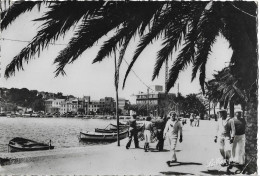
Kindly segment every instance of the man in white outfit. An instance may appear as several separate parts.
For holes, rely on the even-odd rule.
[[[217,140],[219,140],[220,150],[220,152],[223,158],[223,163],[220,165],[223,166],[227,166],[230,162],[231,156],[231,152],[232,144],[234,139],[235,133],[235,128],[233,119],[229,117],[227,117],[227,111],[225,110],[221,110],[217,113],[219,114],[219,118],[217,126],[216,134],[214,142],[217,143]]]
[[[246,122],[244,118],[242,116],[242,112],[243,111],[239,110],[235,112],[234,125],[235,123],[235,135],[233,143],[232,152],[232,161],[236,164],[240,165],[244,165],[245,163],[245,134]]]
[[[167,134],[170,146],[170,150],[172,150],[171,161],[167,161],[167,164],[170,165],[170,163],[178,162],[177,161],[176,153],[175,151],[177,143],[178,137],[178,132],[180,135],[179,142],[181,143],[183,139],[182,138],[182,126],[181,122],[177,120],[175,111],[174,113],[173,111],[171,118],[167,121],[164,131],[164,139],[165,139]]]

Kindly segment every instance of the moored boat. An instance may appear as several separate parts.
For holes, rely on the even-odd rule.
[[[51,145],[51,140],[49,144],[40,143],[35,141],[19,137],[16,137],[9,141],[8,147],[8,151],[11,152],[31,151],[46,150],[54,149],[54,146]]]
[[[95,132],[106,133],[117,133],[117,125],[111,124],[110,124],[105,128],[95,128]],[[120,122],[119,126],[119,130],[120,132],[124,130],[127,130],[128,128],[128,126],[124,124],[121,124]]]
[[[88,131],[86,132],[80,132],[80,137],[79,135],[80,140],[93,141],[116,141],[117,139],[117,135],[116,131],[115,133],[108,133],[92,132]],[[119,138],[120,140],[126,138],[128,135],[128,130],[124,130],[119,133]]]

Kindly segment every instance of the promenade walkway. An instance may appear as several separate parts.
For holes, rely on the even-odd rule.
[[[166,142],[165,151],[159,152],[155,150],[151,150],[150,152],[144,152],[143,148],[137,149],[134,148],[134,144],[133,142],[129,150],[125,149],[126,139],[122,140],[119,148],[116,143],[106,145],[90,146],[77,148],[54,150],[51,155],[51,151],[44,151],[49,152],[48,156],[42,157],[42,154],[38,153],[38,156],[31,156],[31,161],[25,159],[22,163],[8,165],[4,166],[0,166],[0,175],[9,174],[35,174],[39,175],[45,174],[49,175],[54,174],[70,175],[74,174],[81,175],[218,175],[225,174],[225,169],[218,166],[208,167],[210,161],[215,160],[220,157],[218,149],[218,144],[213,143],[216,122],[212,120],[211,121],[201,120],[200,127],[190,127],[188,123],[184,126],[183,133],[183,142],[177,144],[177,157],[179,162],[170,167],[165,163],[170,157],[170,153]],[[152,143],[151,148],[155,148],[156,143]],[[143,147],[143,142],[141,142],[139,147]],[[34,154],[27,154],[28,156]]]

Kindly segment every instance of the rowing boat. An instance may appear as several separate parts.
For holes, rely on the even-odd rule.
[[[117,139],[117,134],[116,132],[108,133],[94,132],[89,131],[85,132],[80,132],[80,137],[79,135],[80,140],[93,141],[116,141]],[[120,140],[125,138],[128,137],[128,130],[126,129],[127,130],[120,131],[119,134],[119,138]]]
[[[40,143],[35,141],[19,137],[16,137],[9,141],[8,148],[9,152],[13,152],[30,151],[47,150],[54,149],[54,146],[51,145],[51,140],[49,144]]]

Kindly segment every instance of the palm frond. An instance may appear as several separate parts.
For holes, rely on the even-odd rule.
[[[157,60],[155,65],[153,74],[152,79],[152,80],[156,79],[154,78],[159,75],[159,72],[163,63],[167,60],[172,53],[174,49],[177,50],[178,44],[182,39],[182,38],[185,33],[187,26],[187,21],[183,22],[179,22],[178,24],[175,23],[171,25],[175,27],[171,27],[174,29],[169,29],[170,32],[167,33],[165,37],[165,42],[163,43],[164,47],[158,52],[157,56]]]
[[[211,9],[204,11],[204,14],[201,19],[198,25],[198,31],[200,31],[198,37],[199,41],[198,42],[198,49],[195,61],[193,65],[192,80],[196,77],[197,70],[200,68],[200,83],[203,93],[206,91],[204,91],[205,73],[205,66],[209,55],[211,51],[212,46],[216,40],[216,38],[219,34],[219,29],[222,23],[221,20],[217,14],[216,9],[214,8],[218,8],[219,4],[213,4],[211,8]]]
[[[120,68],[123,58],[125,54],[125,52],[131,39],[134,35],[134,32],[130,33],[127,37],[126,35],[125,40],[122,46],[122,50],[121,48],[118,61],[118,68]]]
[[[114,49],[115,49],[117,44],[121,41],[128,35],[136,32],[136,31],[139,27],[141,28],[145,28],[148,22],[146,21],[150,21],[157,12],[159,7],[155,6],[157,5],[152,3],[151,5],[142,3],[137,7],[136,7],[134,12],[132,11],[128,12],[126,16],[124,17],[128,18],[126,21],[113,37],[112,37],[107,41],[104,44],[99,51],[96,58],[94,59],[93,63],[102,61],[105,57],[109,56]],[[149,5],[149,10],[145,11],[145,13],[142,12],[145,6]],[[145,29],[140,29],[143,30]]]
[[[152,25],[151,29],[148,34],[141,38],[131,62],[126,72],[125,77],[123,83],[123,87],[125,86],[126,80],[129,73],[135,62],[144,49],[165,30],[166,26],[167,26],[174,15],[172,14],[174,14],[172,10],[167,9],[167,11],[160,16],[158,17],[158,21]]]
[[[19,16],[24,13],[28,11],[30,11],[37,5],[41,4],[43,2],[39,1],[16,1],[6,10],[1,12],[1,31],[5,29]]]
[[[89,19],[83,19],[82,23],[79,27],[74,36],[71,40],[66,48],[60,52],[58,56],[55,60],[54,63],[58,63],[58,65],[56,71],[56,76],[57,76],[64,73],[64,68],[67,64],[71,63],[77,59],[85,50],[93,46],[95,42],[96,42],[102,37],[112,30],[119,26],[124,22],[125,18],[125,16],[121,14],[124,12],[125,8],[120,8],[119,5],[115,5],[117,6],[113,6],[109,9],[105,9],[110,11],[108,12],[106,11],[102,13],[98,17]]]
[[[75,3],[67,2],[63,2],[61,3],[56,3],[50,7],[50,11],[46,12],[46,14],[41,18],[35,20],[39,21],[43,21],[42,20],[46,21],[41,27],[41,28],[31,42],[16,56],[14,58],[11,63],[7,67],[5,73],[5,77],[9,77],[15,73],[16,67],[19,71],[19,68],[23,69],[23,61],[27,61],[31,58],[38,52],[38,53],[49,45],[51,41],[57,40],[59,36],[63,35],[85,15],[85,18],[89,17],[86,14],[102,7],[102,3],[90,3],[74,2]],[[61,17],[60,9],[63,12]]]
[[[182,50],[181,50],[172,67],[170,70],[170,74],[168,83],[167,84],[167,91],[169,91],[174,85],[178,77],[181,70],[185,69],[187,65],[194,61],[194,57],[196,50],[197,41],[198,33],[197,26],[199,22],[202,13],[207,3],[203,2],[200,2],[193,7],[194,4],[191,4],[191,6],[188,11],[189,12],[187,16],[190,20],[190,22],[188,25],[188,33],[184,39],[185,43],[183,44],[184,46]]]

